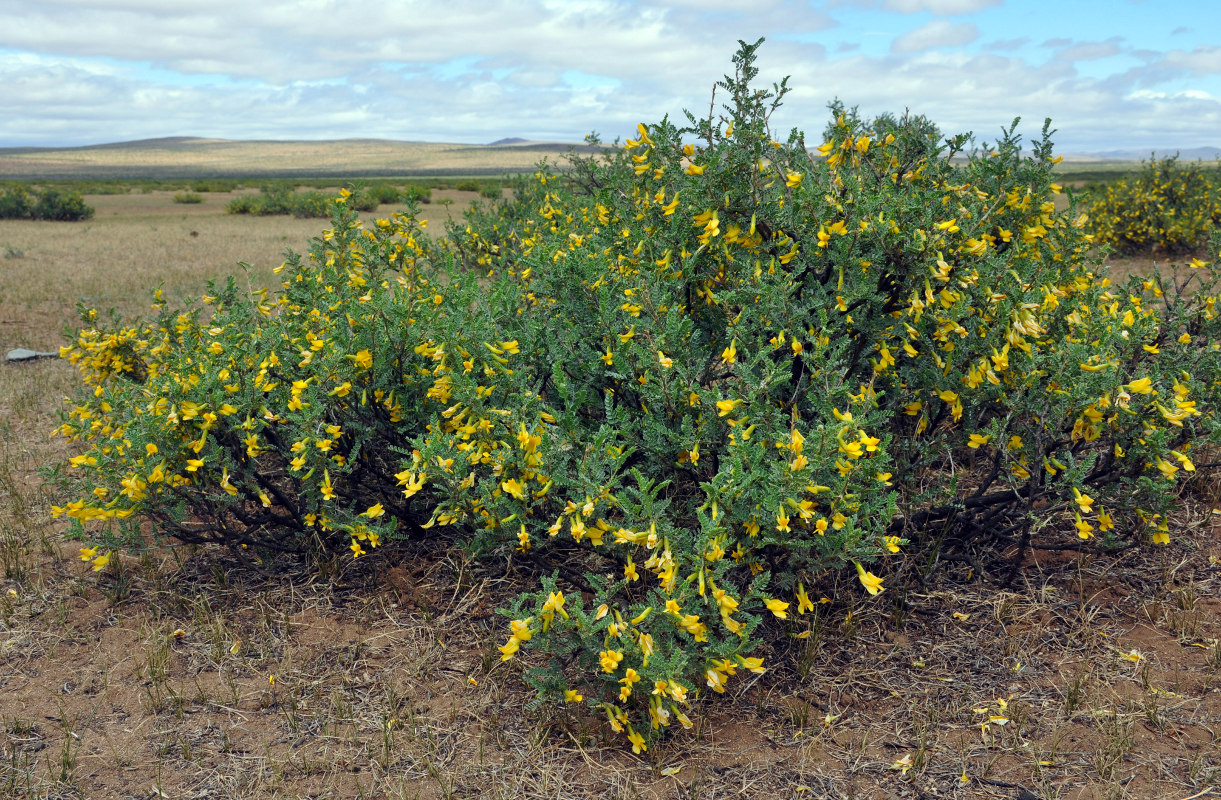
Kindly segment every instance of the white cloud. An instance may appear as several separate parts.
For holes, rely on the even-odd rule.
[[[1190,51],[1174,50],[1166,54],[1163,63],[1170,67],[1190,70],[1193,74],[1221,73],[1221,47],[1211,46],[1199,46]]]
[[[904,14],[921,13],[930,13],[936,15],[958,15],[973,14],[988,8],[1002,6],[1002,0],[827,0],[832,7],[851,6],[861,8],[876,8],[881,7],[886,10]]]
[[[947,20],[936,20],[895,38],[891,44],[891,52],[900,54],[912,53],[935,48],[956,47],[968,44],[979,38],[979,30],[974,23],[953,23]]]
[[[1094,60],[1105,58],[1120,54],[1122,50],[1117,39],[1112,39],[1102,42],[1081,42],[1068,44],[1058,50],[1055,57],[1060,60],[1071,62]]]
[[[907,14],[921,12],[927,12],[938,15],[961,15],[975,13],[984,9],[1001,5],[1001,0],[884,0],[885,9]]]

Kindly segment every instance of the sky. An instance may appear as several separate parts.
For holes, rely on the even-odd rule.
[[[170,136],[296,140],[359,138],[484,143],[509,137],[574,142],[596,130],[606,142],[633,135],[636,123],[707,113],[713,84],[731,69],[737,41],[767,38],[757,57],[761,83],[789,77],[792,90],[773,120],[780,136],[795,126],[817,137],[827,124],[827,104],[835,98],[867,115],[908,110],[931,118],[946,134],[973,131],[980,142],[992,141],[1018,116],[1029,137],[1051,116],[1058,153],[1221,147],[1221,3],[1211,0],[558,0],[0,0],[0,146],[73,146]]]

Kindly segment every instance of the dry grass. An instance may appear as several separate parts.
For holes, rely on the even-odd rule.
[[[39,481],[36,469],[64,457],[63,446],[48,437],[57,404],[73,383],[66,363],[43,361],[0,368],[0,796],[20,798],[771,798],[1184,798],[1221,792],[1221,545],[1216,544],[1218,486],[1202,480],[1185,491],[1174,546],[1155,552],[1129,551],[1112,559],[1052,553],[1029,563],[1009,590],[951,573],[924,593],[893,587],[875,600],[845,590],[813,617],[777,624],[769,673],[702,707],[694,733],[678,732],[639,757],[624,751],[596,716],[548,706],[527,710],[519,658],[505,665],[494,648],[505,635],[496,609],[519,585],[496,564],[473,563],[442,543],[388,545],[375,558],[269,563],[255,573],[220,551],[164,546],[118,559],[116,569],[91,573],[46,511],[55,498]],[[79,295],[135,313],[146,305],[145,287],[163,281],[171,297],[249,261],[254,282],[321,227],[318,221],[223,216],[218,196],[192,208],[173,204],[168,195],[97,197],[98,217],[81,225],[0,222],[0,245],[25,253],[5,261],[6,290],[0,297],[0,345],[53,349]]]
[[[530,143],[505,146],[363,140],[325,141],[238,141],[193,139],[127,143],[119,146],[0,152],[0,177],[70,178],[116,176],[184,176],[302,174],[302,164],[308,164],[310,175],[489,174],[531,170],[542,156],[567,152],[567,144]]]

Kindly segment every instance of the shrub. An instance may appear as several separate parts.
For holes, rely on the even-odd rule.
[[[35,198],[26,187],[19,185],[13,185],[0,190],[0,219],[28,219],[32,217],[33,210],[35,203]]]
[[[241,195],[232,199],[226,206],[226,213],[262,215],[292,215],[299,218],[326,218],[332,215],[334,199],[324,192],[314,191],[299,193],[284,185],[272,185],[263,188],[259,195]],[[359,211],[376,211],[378,206],[377,198],[361,190],[354,192],[345,189],[342,194],[346,203],[345,207]]]
[[[297,218],[327,218],[331,215],[332,209],[331,197],[321,191],[310,191],[294,197],[292,214]]]
[[[1175,156],[1143,162],[1141,170],[1135,175],[1110,182],[1093,192],[1093,200],[1089,213],[1097,243],[1113,246],[1124,254],[1155,250],[1173,254],[1195,251],[1206,243],[1221,221],[1221,164],[1208,170],[1200,163],[1183,163]]]
[[[464,179],[456,182],[455,187],[456,191],[473,192],[479,192],[484,188],[484,184],[478,180],[470,179]]]
[[[425,204],[431,203],[431,189],[427,187],[416,184],[407,184],[403,189],[401,195],[401,199],[406,202],[411,202]]]
[[[258,213],[257,209],[260,204],[260,199],[257,195],[247,194],[243,194],[233,197],[226,205],[226,213],[233,214],[254,214]]]
[[[173,197],[173,202],[177,204],[200,204],[203,202],[203,198],[200,194],[192,193],[176,193]]]
[[[91,218],[95,210],[86,204],[80,194],[76,192],[47,188],[40,192],[32,191],[23,186],[15,185],[0,191],[0,219],[29,219],[59,221],[79,221]]]
[[[544,577],[511,605],[503,659],[533,650],[526,676],[544,702],[585,703],[643,750],[648,732],[681,722],[698,694],[723,691],[737,671],[763,672],[768,638],[809,628],[801,620],[844,573],[871,594],[923,562],[906,551],[1005,568],[1030,545],[1096,550],[1170,540],[1165,515],[1195,449],[1220,438],[1215,408],[1221,376],[1216,267],[1201,264],[1188,294],[1155,279],[1116,288],[1095,267],[1081,215],[1056,213],[1048,129],[1025,159],[1014,131],[954,164],[968,137],[946,139],[923,117],[862,119],[836,102],[822,142],[813,152],[798,130],[777,142],[767,124],[788,88],[753,89],[755,44],[739,49],[723,114],[644,126],[619,149],[516,180],[512,198],[479,206],[436,244],[422,235],[412,209],[365,227],[340,197],[329,230],[284,264],[277,293],[213,286],[199,304],[135,325],[84,310],[85,328],[65,354],[81,368],[87,388],[59,429],[82,448],[71,461],[81,498],[61,509],[97,547],[83,553],[103,566],[110,550],[140,542],[134,514],[178,539],[281,550],[314,541],[362,555],[390,536],[433,536],[446,527],[474,553],[534,561]]]
[[[191,191],[198,193],[226,193],[234,191],[238,186],[237,181],[226,179],[208,179],[194,182],[191,186]]]
[[[362,192],[379,205],[397,203],[403,197],[403,193],[396,187],[388,183],[380,182],[365,186]]]

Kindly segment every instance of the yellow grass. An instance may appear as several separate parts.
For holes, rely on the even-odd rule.
[[[186,139],[131,143],[113,146],[22,152],[0,152],[0,177],[35,176],[46,178],[70,178],[84,175],[149,176],[171,173],[175,175],[249,175],[273,173],[322,175],[327,174],[361,175],[422,174],[494,174],[530,170],[545,153],[565,152],[567,145],[539,143],[499,146],[366,140],[274,142]]]

